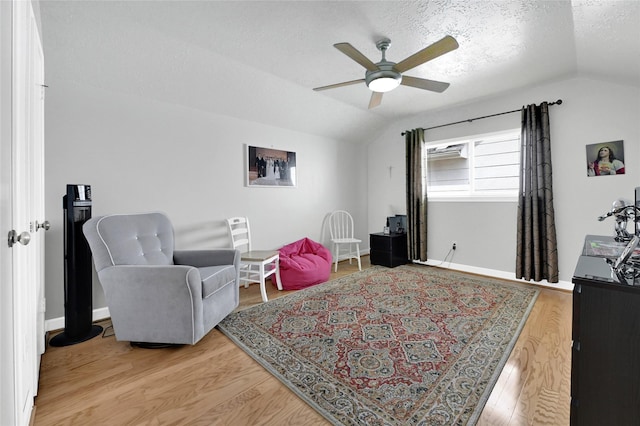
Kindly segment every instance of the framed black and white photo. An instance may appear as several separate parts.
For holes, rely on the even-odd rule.
[[[246,153],[247,163],[246,168],[247,186],[274,187],[296,187],[296,153],[277,149],[259,147],[247,145]]]
[[[587,165],[587,176],[603,176],[625,174],[625,165],[623,140],[606,142],[591,144],[586,146]]]

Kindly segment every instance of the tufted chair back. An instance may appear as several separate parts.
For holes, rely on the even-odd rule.
[[[83,231],[91,248],[96,269],[98,273],[106,267],[118,265],[173,265],[174,233],[170,220],[162,213],[143,213],[141,214],[125,214],[101,216],[92,218],[84,224]]]

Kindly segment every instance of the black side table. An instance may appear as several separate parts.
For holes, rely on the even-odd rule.
[[[380,233],[372,233],[370,236],[370,261],[372,265],[380,265],[392,268],[404,264],[408,263],[407,246],[407,237],[405,233],[392,233],[388,234]]]

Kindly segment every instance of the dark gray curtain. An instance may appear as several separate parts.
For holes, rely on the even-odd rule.
[[[545,101],[540,106],[530,105],[522,109],[521,152],[519,200],[517,224],[517,241],[516,278],[538,281],[545,279],[552,284],[558,281],[557,245],[553,201],[551,156],[548,105]]]
[[[408,256],[409,260],[414,260],[427,261],[427,255],[427,166],[424,137],[424,129],[415,129],[406,133],[406,191],[407,199],[406,203],[407,209],[407,234]]]

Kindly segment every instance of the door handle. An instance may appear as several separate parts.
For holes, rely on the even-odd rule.
[[[43,221],[45,222],[40,223],[37,221],[35,221],[35,228],[36,232],[40,229],[47,231],[50,229],[51,225],[49,221],[47,220]]]
[[[19,234],[14,230],[11,230],[8,235],[8,243],[9,247],[13,247],[16,243],[20,243],[21,245],[25,245],[29,244],[31,237],[30,233],[26,231],[23,232]]]

